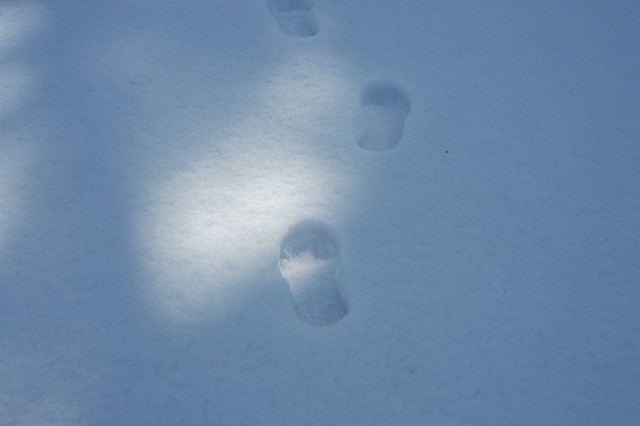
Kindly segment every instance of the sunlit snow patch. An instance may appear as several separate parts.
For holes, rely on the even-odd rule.
[[[10,2],[6,4],[0,3],[0,116],[10,113],[21,107],[29,98],[30,91],[33,87],[36,80],[34,71],[28,66],[21,63],[15,59],[17,50],[35,31],[44,22],[45,14],[44,6],[31,2]]]
[[[210,176],[208,168],[176,176],[162,185],[152,213],[144,226],[147,241],[151,244],[147,253],[155,274],[151,282],[156,299],[171,316],[186,317],[206,315],[206,311],[224,310],[243,292],[251,278],[268,270],[270,261],[276,254],[277,238],[284,226],[318,205],[315,197],[322,196],[322,188],[327,186],[320,171],[309,164],[304,165],[305,173],[313,177],[313,183],[306,179],[299,180],[288,174],[285,166],[263,158],[260,170],[230,171],[228,176]]]
[[[37,28],[43,24],[46,16],[45,9],[43,5],[36,2],[28,1],[20,2],[4,2],[0,3],[0,58],[2,58],[14,49],[22,44]]]
[[[180,321],[198,321],[237,309],[249,295],[274,277],[277,283],[286,286],[278,270],[279,247],[282,236],[290,226],[305,217],[322,217],[332,221],[339,216],[348,196],[353,190],[352,167],[336,156],[326,157],[327,147],[336,147],[337,152],[346,145],[334,136],[336,124],[325,119],[335,113],[335,93],[345,91],[333,68],[326,73],[318,66],[308,79],[291,79],[297,67],[309,68],[306,57],[291,57],[293,63],[284,62],[267,75],[259,89],[252,92],[256,103],[237,107],[226,129],[211,135],[206,148],[199,144],[188,150],[189,135],[184,135],[186,155],[172,164],[182,164],[178,169],[162,171],[145,190],[145,201],[137,222],[144,274],[141,285],[152,310],[162,317]],[[322,64],[323,58],[309,58]]]

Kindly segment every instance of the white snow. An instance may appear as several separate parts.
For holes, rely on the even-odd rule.
[[[640,4],[631,0],[571,2],[474,2],[245,0],[116,0],[111,2],[11,0],[0,3],[0,424],[179,424],[636,425],[640,416],[640,88],[640,44],[637,32]]]

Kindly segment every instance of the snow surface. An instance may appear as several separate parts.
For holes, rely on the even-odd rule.
[[[113,0],[105,3],[76,0],[7,0],[0,2],[0,425],[303,424],[336,425],[636,425],[640,420],[640,38],[640,3],[634,0],[505,2],[496,0],[464,1]],[[298,287],[329,296],[331,309],[314,300],[296,299]],[[295,243],[285,238],[301,222],[312,236]]]

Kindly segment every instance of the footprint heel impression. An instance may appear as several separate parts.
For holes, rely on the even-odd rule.
[[[269,0],[267,6],[270,13],[276,20],[281,31],[287,36],[303,38],[313,36],[317,34],[319,30],[319,26],[317,18],[313,9],[313,0]]]
[[[370,84],[363,89],[360,97],[361,111],[358,120],[359,129],[358,144],[361,148],[371,151],[382,151],[389,150],[398,145],[403,136],[404,124],[411,108],[411,102],[409,97],[403,89],[393,83],[383,81],[379,81]]]
[[[293,226],[283,238],[280,249],[280,267],[282,275],[289,285],[294,311],[300,320],[312,326],[330,326],[345,316],[349,311],[340,290],[340,286],[336,276],[340,261],[339,256],[340,247],[338,238],[328,225],[321,221],[313,219],[306,219]]]

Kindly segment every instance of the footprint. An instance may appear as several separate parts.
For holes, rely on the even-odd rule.
[[[280,267],[282,275],[289,284],[294,311],[300,320],[312,326],[330,326],[342,318],[349,312],[339,287],[339,283],[336,277],[339,264],[339,241],[337,236],[328,225],[321,221],[313,219],[302,220],[291,228],[283,239],[280,249]]]
[[[360,96],[361,112],[357,123],[359,128],[358,145],[365,150],[374,151],[380,151],[389,150],[398,145],[403,135],[404,122],[410,112],[411,104],[409,96],[398,86],[390,82],[378,81],[370,84],[363,89]]]
[[[282,32],[287,35],[293,37],[310,37],[316,35],[319,30],[318,22],[313,7],[313,0],[268,0],[267,6],[269,11],[275,18]]]

